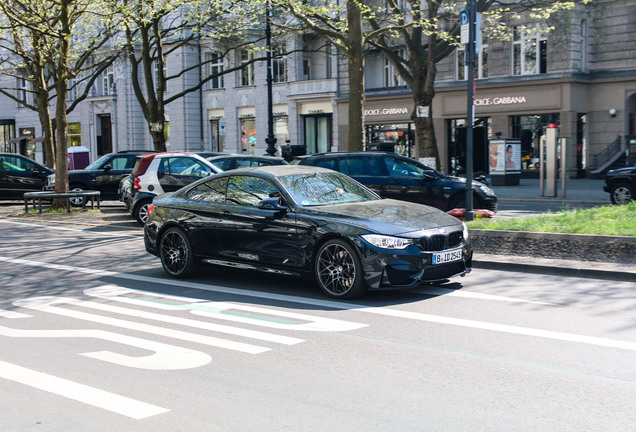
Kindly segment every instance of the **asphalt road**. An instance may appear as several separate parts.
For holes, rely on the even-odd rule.
[[[484,270],[479,270],[446,284],[403,292],[378,292],[352,302],[328,301],[307,281],[228,269],[206,269],[198,278],[179,282],[165,277],[158,259],[144,253],[142,237],[135,231],[101,231],[70,226],[47,227],[2,218],[0,252],[0,431],[319,431],[636,431],[636,324],[633,313],[636,303],[636,288],[633,283]]]

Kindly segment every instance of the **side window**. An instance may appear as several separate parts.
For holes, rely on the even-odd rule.
[[[194,200],[221,203],[225,202],[225,195],[227,183],[227,177],[221,177],[223,178],[218,178],[202,183],[188,191],[187,196],[190,199]]]
[[[121,156],[121,157],[118,156],[111,159],[111,161],[107,163],[111,165],[113,170],[117,170],[128,169],[132,168],[134,164],[134,157]]]
[[[341,172],[351,176],[381,176],[386,175],[380,163],[382,159],[375,157],[363,156],[347,158],[340,161],[341,165]],[[344,165],[346,165],[346,172]]]
[[[189,157],[176,157],[172,158],[168,158],[169,170],[168,172],[172,175],[176,175],[198,177],[205,177],[211,174],[211,168],[197,160]],[[161,171],[161,164],[160,169]]]
[[[230,177],[227,189],[227,202],[247,206],[256,207],[260,201],[267,198],[280,196],[279,192],[273,184],[266,180],[258,177],[239,175]]]
[[[406,160],[395,158],[390,157],[385,159],[384,158],[386,167],[390,176],[413,177],[421,177],[424,171],[424,169]]]
[[[312,165],[319,167],[335,170],[336,170],[336,160],[333,158],[320,158],[312,162]]]
[[[32,163],[16,157],[8,156],[10,157],[4,157],[0,162],[0,169],[6,171],[10,171],[15,174],[31,172],[35,169]]]
[[[223,159],[225,160],[221,160],[213,162],[213,164],[219,168],[224,171],[230,170],[232,161],[231,159]]]

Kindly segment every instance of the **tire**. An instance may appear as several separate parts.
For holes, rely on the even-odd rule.
[[[178,228],[169,228],[161,238],[159,248],[159,255],[165,272],[172,277],[177,278],[185,278],[193,275],[196,270],[196,266],[190,241],[182,230]]]
[[[611,186],[610,193],[611,202],[616,205],[626,204],[635,199],[635,194],[634,187],[627,183],[618,183]]]
[[[69,200],[72,206],[77,207],[84,207],[86,203],[86,198],[82,197],[77,197],[79,198],[69,198]],[[81,186],[73,184],[74,185],[70,185],[69,190],[71,192],[83,192],[85,189]]]
[[[332,239],[324,243],[319,249],[314,262],[314,272],[315,278],[322,291],[329,297],[343,299],[356,297],[366,293],[367,287],[363,278],[362,266],[358,255],[351,245],[345,242],[337,239]]]
[[[141,225],[145,225],[146,220],[148,216],[148,208],[152,201],[147,199],[141,201],[136,204],[133,212],[133,216],[136,221]]]

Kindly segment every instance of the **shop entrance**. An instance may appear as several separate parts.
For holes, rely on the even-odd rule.
[[[553,113],[551,114],[543,114],[523,116],[510,116],[511,121],[512,137],[521,139],[521,143],[522,171],[530,172],[536,172],[538,176],[540,146],[541,138],[546,132],[547,124],[560,124],[560,113]],[[583,123],[577,126],[583,127]]]
[[[331,139],[332,115],[304,115],[304,128],[305,140],[306,154],[324,153],[331,151]]]
[[[414,141],[414,127],[413,123],[403,123],[399,124],[383,124],[375,125],[373,124],[365,126],[367,150],[372,151],[385,151],[394,152],[401,155],[410,157],[412,153],[412,148]]]
[[[105,115],[98,115],[97,130],[97,150],[99,156],[104,155],[112,152],[112,136],[111,117],[109,113]]]
[[[451,119],[446,122],[447,127],[448,147],[448,164],[447,168],[448,172],[454,175],[466,174],[466,119]],[[473,171],[475,175],[480,174],[488,174],[488,140],[490,136],[490,118],[486,117],[476,118],[473,130]]]

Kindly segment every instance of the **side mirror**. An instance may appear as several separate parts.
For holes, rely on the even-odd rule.
[[[258,208],[262,210],[272,210],[278,212],[287,212],[288,210],[287,206],[283,204],[282,198],[268,198],[259,202]]]
[[[103,167],[104,172],[108,172],[108,171],[112,170],[112,165],[110,164],[108,164],[104,166]]]

